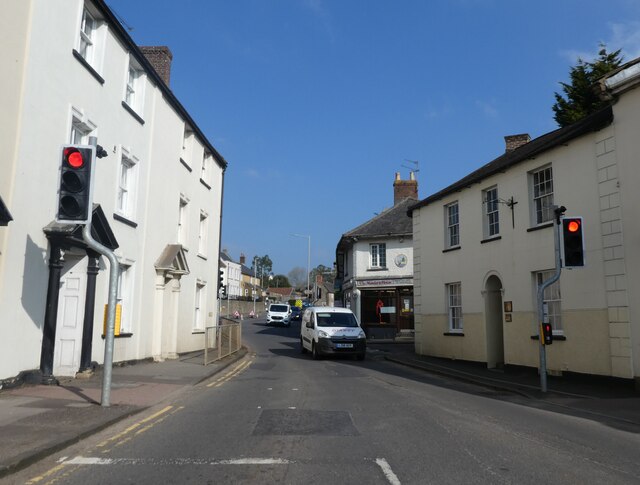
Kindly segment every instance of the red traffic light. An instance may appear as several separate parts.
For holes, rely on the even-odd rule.
[[[571,233],[573,233],[577,232],[580,228],[580,224],[579,220],[570,220],[567,226],[567,230]]]
[[[81,152],[77,148],[69,147],[64,149],[64,156],[66,161],[69,166],[75,169],[78,169],[83,167],[85,163],[84,159]]]

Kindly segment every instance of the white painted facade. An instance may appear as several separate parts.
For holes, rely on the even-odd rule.
[[[227,290],[227,296],[231,299],[236,299],[241,296],[241,281],[242,277],[240,264],[228,258],[221,259],[221,268],[223,272],[223,280]]]
[[[373,323],[367,321],[367,312],[363,312],[363,306],[369,303],[363,303],[363,292],[368,292],[380,290],[393,291],[398,287],[413,287],[413,249],[411,236],[398,236],[384,238],[375,238],[357,241],[348,246],[344,253],[344,278],[341,286],[343,293],[343,305],[352,310],[362,324]],[[372,245],[384,244],[386,252],[386,264],[382,268],[372,266]],[[413,314],[413,301],[411,297],[411,314]],[[396,307],[400,308],[400,302],[397,303]]]
[[[114,361],[148,358],[164,359],[204,347],[204,328],[217,322],[216,294],[219,254],[221,199],[225,162],[215,151],[168,89],[161,86],[150,72],[146,72],[141,55],[103,13],[104,3],[85,2],[96,21],[92,61],[97,77],[71,51],[80,51],[80,33],[85,3],[81,0],[11,0],[2,7],[0,55],[6,72],[0,78],[0,104],[4,107],[0,123],[0,141],[7,149],[1,161],[0,193],[15,219],[0,231],[0,380],[39,367],[47,289],[49,245],[42,229],[55,218],[57,180],[61,146],[71,141],[75,126],[96,137],[109,156],[96,160],[94,203],[99,203],[119,244],[116,254],[125,271],[122,282],[123,332],[130,335],[115,340]],[[108,264],[103,260],[97,284],[92,360],[102,363],[104,351],[102,335],[103,304],[107,302]],[[70,298],[67,280],[84,296],[86,258],[75,260],[72,254],[66,254],[60,305],[70,311],[58,318],[58,331],[64,318],[72,319],[70,307],[62,305],[63,298]],[[155,267],[167,245],[181,244],[188,268],[188,274],[171,273]],[[126,106],[129,65],[137,67],[136,97]],[[127,201],[123,203],[123,156],[128,162]]]
[[[623,94],[613,108],[613,122],[541,152],[502,171],[473,182],[427,203],[421,202],[413,208],[416,353],[427,355],[484,362],[491,367],[502,364],[539,367],[539,342],[531,337],[537,336],[536,287],[535,272],[554,269],[554,223],[537,224],[534,218],[535,206],[532,193],[532,173],[546,167],[551,167],[553,179],[553,203],[567,207],[566,216],[583,216],[587,265],[583,268],[563,269],[559,284],[559,322],[554,331],[555,341],[546,349],[547,367],[551,373],[574,372],[628,378],[640,376],[640,307],[637,296],[640,292],[640,202],[637,128],[640,120],[640,89],[635,88]],[[498,189],[499,234],[487,237],[484,226],[486,190],[494,187]],[[456,202],[459,210],[459,245],[447,248],[447,206]],[[455,329],[454,308],[459,302],[448,299],[454,285],[461,287],[461,324]],[[513,206],[513,223],[511,208],[506,203],[512,199],[518,203]]]

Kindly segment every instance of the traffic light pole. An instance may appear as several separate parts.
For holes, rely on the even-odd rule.
[[[107,322],[105,340],[105,348],[103,370],[103,376],[101,406],[106,407],[110,407],[110,395],[112,376],[112,372],[114,341],[115,315],[117,291],[117,284],[119,272],[119,265],[115,254],[110,250],[93,239],[91,235],[91,224],[89,223],[83,226],[83,239],[89,248],[104,256],[109,260],[110,266],[109,287],[107,313]]]
[[[539,351],[540,369],[539,368],[540,378],[540,384],[541,392],[547,393],[547,379],[546,350],[545,341],[543,333],[544,317],[544,290],[560,279],[561,270],[560,243],[560,237],[559,226],[561,222],[560,218],[566,209],[564,206],[559,207],[554,205],[553,208],[555,218],[554,231],[555,263],[555,273],[551,278],[543,282],[538,288],[537,295],[538,317]]]
[[[119,273],[119,264],[114,252],[101,244],[94,240],[91,234],[91,218],[83,227],[82,235],[85,242],[89,248],[109,259],[110,267],[109,286],[107,312],[107,320],[105,340],[105,351],[104,356],[101,407],[110,407],[110,394],[112,378],[114,339],[115,320],[117,292],[117,285]],[[97,138],[90,137],[90,144],[97,147]]]

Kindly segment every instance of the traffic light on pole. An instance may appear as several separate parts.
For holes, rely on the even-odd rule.
[[[542,336],[544,345],[551,345],[553,341],[553,332],[552,325],[549,323],[542,323]]]
[[[567,217],[562,219],[563,259],[563,267],[583,267],[585,263],[584,258],[584,245],[583,222],[581,217]]]
[[[79,145],[66,145],[62,147],[59,171],[58,196],[58,205],[56,213],[56,223],[86,224],[90,221],[92,213],[92,175],[94,170],[95,152],[95,147]]]
[[[224,274],[223,270],[219,270],[219,290],[221,297],[225,298],[226,294],[226,287],[224,284]]]

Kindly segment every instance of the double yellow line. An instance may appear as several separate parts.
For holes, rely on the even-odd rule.
[[[114,448],[127,442],[161,422],[171,415],[183,409],[184,406],[177,407],[169,405],[153,414],[135,423],[119,433],[103,441],[95,446],[102,453],[108,453]],[[78,466],[69,466],[63,461],[40,476],[28,480],[27,485],[33,485],[49,478],[51,479],[45,483],[50,484],[55,483],[68,476],[79,468]],[[53,476],[64,469],[64,473],[58,475],[54,477]]]
[[[226,382],[239,375],[251,365],[254,360],[250,359],[243,362],[237,365],[227,373],[221,376],[211,383],[207,384],[207,387],[220,387]]]

